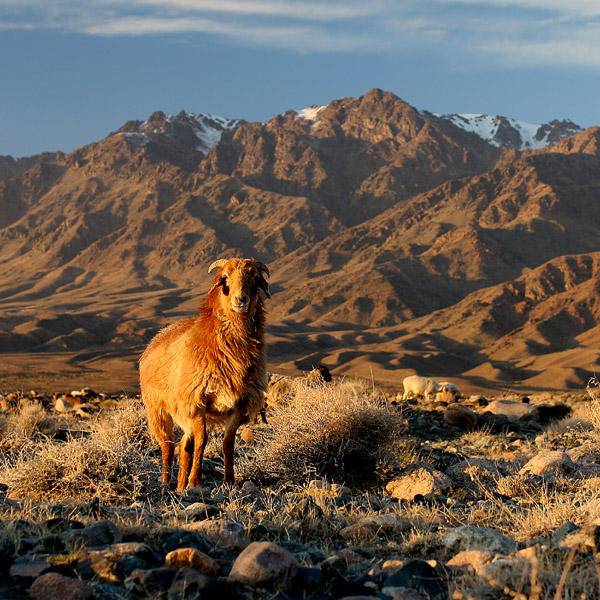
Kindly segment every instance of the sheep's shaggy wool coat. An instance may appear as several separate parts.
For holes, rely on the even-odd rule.
[[[240,424],[252,421],[263,407],[266,387],[266,363],[264,341],[265,311],[260,289],[269,298],[268,286],[262,272],[268,273],[265,266],[250,259],[234,259],[229,261],[218,261],[221,267],[209,292],[201,304],[198,316],[174,324],[158,333],[150,343],[140,359],[140,382],[143,400],[148,409],[149,426],[161,445],[163,452],[163,482],[168,483],[173,462],[173,421],[179,425],[184,433],[180,447],[179,488],[185,487],[188,477],[181,470],[190,468],[191,453],[195,455],[190,476],[190,485],[198,485],[207,426],[221,425],[225,427],[224,451],[226,462],[226,480],[233,478],[232,458],[228,461],[228,452],[233,453],[233,439]]]

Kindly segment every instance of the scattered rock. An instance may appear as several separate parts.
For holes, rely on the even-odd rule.
[[[15,581],[22,585],[28,585],[41,576],[55,570],[53,566],[46,561],[25,556],[26,557],[17,558],[10,567],[9,574]]]
[[[454,528],[446,532],[442,537],[442,542],[447,549],[456,552],[462,550],[479,550],[493,552],[500,554],[509,554],[517,550],[517,544],[510,538],[491,528],[468,525]]]
[[[477,417],[476,413],[466,406],[458,403],[452,403],[447,406],[443,414],[444,421],[450,425],[464,429],[471,430],[477,426]]]
[[[386,486],[386,492],[393,498],[408,500],[412,500],[419,494],[425,496],[432,493],[445,490],[451,487],[453,482],[448,476],[426,463],[418,462],[410,465],[401,475],[394,477]]]
[[[210,598],[228,598],[224,596],[215,593],[218,588],[217,581],[213,578],[190,567],[183,567],[177,571],[169,589],[167,596],[168,600],[199,600],[205,597]]]
[[[345,497],[352,497],[352,492],[348,487],[328,482],[324,480],[313,480],[308,483],[307,494],[314,499],[336,498]]]
[[[385,594],[387,589],[392,588],[398,588],[402,587],[418,591],[431,600],[446,600],[449,594],[448,590],[447,575],[443,568],[437,563],[433,566],[427,561],[418,559],[408,560],[404,566],[391,576],[385,579],[382,592]]]
[[[470,459],[462,461],[450,467],[447,472],[455,484],[460,487],[470,490],[479,490],[490,486],[495,487],[495,483],[501,475],[501,473],[493,462],[485,459],[471,458]]]
[[[32,600],[94,600],[94,592],[91,585],[78,579],[51,572],[40,576],[33,582],[29,590],[29,595]]]
[[[226,552],[238,550],[243,550],[248,544],[248,539],[243,525],[235,521],[224,519],[217,519],[195,522],[187,525],[186,529],[199,533],[217,550]]]
[[[568,473],[573,472],[576,468],[576,466],[566,452],[557,450],[546,450],[539,453],[526,463],[519,471],[520,474],[530,473],[541,476],[550,471]]]
[[[581,551],[596,554],[600,546],[600,526],[591,524],[578,529],[566,535],[559,541],[559,545],[569,548],[574,548]]]
[[[215,576],[218,571],[218,565],[211,557],[195,548],[181,548],[170,552],[166,555],[165,560],[166,566],[174,570],[178,570],[184,567],[191,567],[207,575]]]
[[[73,409],[73,405],[68,402],[62,397],[60,397],[55,401],[54,408],[57,412],[61,412],[62,413],[67,412]]]
[[[104,546],[121,542],[122,538],[121,530],[111,521],[103,519],[94,522],[83,528],[71,529],[65,532],[64,535],[66,542],[75,546],[82,546],[87,547]]]
[[[274,543],[268,542],[253,542],[237,557],[232,567],[228,580],[256,587],[263,587],[283,591],[290,590],[298,568],[296,560],[290,553]]]
[[[506,399],[498,399],[500,400],[495,400],[486,406],[486,411],[495,415],[502,415],[513,421],[539,421],[539,413],[536,407],[530,404]]]
[[[479,567],[491,561],[493,557],[493,553],[488,551],[476,550],[467,550],[459,552],[446,562],[446,566],[449,567],[464,568],[474,573]]]
[[[241,431],[240,436],[241,440],[245,442],[248,445],[254,445],[255,441],[255,437],[254,433],[252,429],[248,427],[246,427]]]
[[[177,572],[169,568],[162,567],[153,569],[135,569],[125,581],[125,587],[130,590],[150,598],[160,597],[169,590]]]

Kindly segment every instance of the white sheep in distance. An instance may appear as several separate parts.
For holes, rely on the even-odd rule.
[[[460,393],[458,388],[455,383],[449,382],[439,382],[439,392],[444,392],[454,396],[456,398],[460,397]]]
[[[434,397],[439,390],[439,384],[431,378],[415,375],[404,377],[403,382],[404,391],[402,400],[412,397],[423,396],[427,401]]]
[[[270,274],[265,264],[252,259],[216,260],[208,270],[219,269],[208,293],[201,302],[198,316],[174,324],[162,330],[152,339],[140,359],[139,367],[142,398],[147,408],[149,428],[157,439],[162,451],[162,485],[169,485],[174,461],[174,421],[182,428],[183,434],[179,447],[178,491],[183,491],[187,485],[198,486],[201,480],[203,455],[207,439],[207,426],[224,425],[223,449],[225,469],[224,483],[234,483],[233,457],[236,431],[241,424],[253,421],[263,406],[266,387],[266,363],[264,338],[265,320],[264,300],[261,294],[271,298],[265,276]]]

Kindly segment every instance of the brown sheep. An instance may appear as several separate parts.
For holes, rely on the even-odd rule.
[[[152,340],[140,358],[139,367],[142,398],[147,408],[149,427],[159,443],[162,451],[162,485],[170,484],[174,455],[174,440],[173,421],[181,427],[183,434],[179,447],[179,468],[177,490],[182,491],[188,486],[198,486],[201,480],[203,455],[207,439],[207,426],[224,425],[223,449],[225,466],[224,483],[234,483],[233,455],[236,431],[242,423],[252,422],[263,406],[266,387],[265,348],[264,339],[265,319],[264,300],[259,290],[271,298],[265,276],[270,274],[266,265],[253,259],[216,260],[209,268],[209,272],[215,268],[219,270],[206,297],[201,302],[198,316],[174,324],[160,331]]]

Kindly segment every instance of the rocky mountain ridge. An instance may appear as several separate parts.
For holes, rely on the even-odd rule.
[[[600,175],[599,128],[589,128],[541,149],[522,151],[493,144],[447,119],[427,117],[389,92],[373,90],[361,97],[335,100],[325,107],[283,113],[264,123],[244,123],[181,113],[173,118],[157,111],[146,121],[130,122],[104,139],[0,181],[0,260],[5,276],[0,285],[0,348],[4,352],[79,352],[79,365],[101,369],[108,357],[127,357],[123,370],[130,370],[140,348],[159,327],[193,311],[210,280],[205,268],[218,256],[251,255],[270,264],[273,298],[269,307],[269,359],[273,369],[293,371],[324,362],[338,372],[397,381],[411,372],[461,378],[471,385],[538,385],[547,364],[565,358],[556,386],[581,385],[599,357],[592,343],[597,315],[589,265],[596,263]],[[556,312],[556,305],[538,301],[536,310],[524,310],[523,297],[502,292],[538,269],[563,272],[566,280],[583,282],[573,287],[570,303],[579,308]],[[465,314],[458,324],[446,315]],[[500,300],[508,306],[492,310]]]

